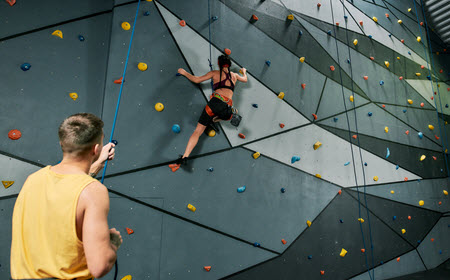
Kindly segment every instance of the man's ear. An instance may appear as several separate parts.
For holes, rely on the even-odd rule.
[[[94,155],[98,155],[100,154],[102,150],[102,146],[100,144],[96,144],[93,148],[92,152],[93,152]]]

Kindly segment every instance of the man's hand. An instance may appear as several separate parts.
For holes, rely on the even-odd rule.
[[[113,143],[109,143],[103,147],[100,155],[98,160],[96,161],[101,165],[103,165],[106,161],[107,160],[109,161],[114,159],[115,153],[115,146]]]
[[[187,70],[186,72],[183,68],[179,68],[178,71],[178,73],[184,76],[187,74]]]
[[[111,228],[113,229],[110,229],[110,238],[111,244],[117,252],[117,250],[118,250],[123,241],[122,236],[121,237],[119,230],[118,232],[115,228]]]

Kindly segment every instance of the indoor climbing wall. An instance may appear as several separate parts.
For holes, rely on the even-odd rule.
[[[28,175],[47,165],[57,164],[62,158],[56,131],[63,119],[76,112],[89,112],[101,117],[105,123],[105,143],[111,137],[118,142],[115,159],[108,164],[104,183],[110,192],[109,226],[121,230],[124,242],[118,253],[119,279],[385,279],[435,269],[450,258],[450,220],[448,143],[450,112],[450,57],[445,45],[432,31],[423,15],[421,0],[168,0],[36,1],[0,0],[0,52],[2,56],[0,94],[2,109],[0,113],[0,245],[0,279],[8,279],[11,236],[11,220],[15,200]],[[238,83],[232,101],[244,119],[237,128],[226,122],[215,135],[202,135],[187,165],[174,172],[168,166],[181,154],[212,91],[209,81],[197,85],[176,74],[179,67],[199,77],[217,66],[217,56],[231,51],[232,71],[238,73],[243,66],[248,70],[248,84]],[[104,278],[114,279],[114,270]]]

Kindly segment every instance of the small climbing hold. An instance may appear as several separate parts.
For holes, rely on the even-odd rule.
[[[138,65],[138,69],[141,71],[146,71],[148,68],[147,64],[142,62],[141,61]]]
[[[400,169],[399,168],[399,165],[396,165],[396,170]]]
[[[78,36],[79,41],[83,42],[84,40],[85,42],[85,37],[81,35]]]
[[[282,244],[286,244],[287,243],[286,240],[282,239],[281,240]]]
[[[378,179],[378,176],[374,176],[373,179],[374,181],[378,181],[379,177]]]
[[[424,103],[423,102],[419,105],[422,107],[424,107]]]
[[[389,68],[390,64],[388,61],[386,61],[384,62],[386,67]]]
[[[420,206],[423,206],[424,205],[424,201],[422,200],[420,200],[419,203]]]
[[[428,74],[427,79],[431,81],[431,76],[429,75]]]
[[[388,133],[389,132],[389,128],[386,126],[384,129],[385,133]]]
[[[239,133],[238,136],[243,139],[247,138],[246,137],[243,133]]]
[[[389,18],[389,14],[387,13],[385,14],[386,18]]]
[[[340,221],[339,219],[340,223],[344,223],[344,222],[341,218]]]
[[[424,69],[426,67],[423,65],[421,65],[421,69]]]
[[[251,105],[255,108],[258,108],[258,104],[253,104]]]
[[[163,111],[164,109],[164,105],[161,103],[156,103],[155,106],[155,110],[159,112]]]
[[[308,255],[308,259],[311,260],[313,258],[312,255]]]
[[[308,219],[306,223],[308,227],[310,227],[312,223],[311,224],[311,220],[310,222]]]
[[[385,108],[387,107],[383,104],[382,107]]]
[[[114,83],[117,84],[121,84],[125,81],[123,81],[123,77],[122,77],[119,79],[114,80]]]
[[[116,147],[118,145],[118,141],[116,140],[111,140],[111,144],[112,142]]]
[[[363,247],[361,250],[362,253],[365,253],[365,249]]]
[[[320,8],[321,7],[321,3],[317,3],[317,7]]]
[[[351,64],[351,63],[350,59],[347,59],[347,63],[350,64]]]
[[[363,21],[361,21],[359,22],[362,27],[363,25]]]
[[[209,138],[210,137],[214,137],[216,134],[215,130],[211,129],[208,133]]]
[[[292,21],[294,20],[294,15],[293,14],[289,14],[287,17],[287,20]]]
[[[325,271],[321,270],[320,273],[322,275],[326,274],[325,273]]]
[[[358,222],[359,221],[362,223],[364,223],[364,219],[360,218],[358,218]]]
[[[353,44],[356,46],[358,44],[358,40],[356,39],[354,39]]]
[[[402,58],[398,57],[397,56],[397,60],[400,60]]]
[[[395,193],[394,190],[391,190],[390,193],[393,194]]]
[[[186,21],[184,20],[180,20],[179,25],[183,27],[186,26]]]
[[[300,29],[299,34],[300,37],[301,35],[302,37],[303,33]]]
[[[11,140],[17,140],[21,138],[21,132],[19,130],[15,129],[9,131],[8,136]]]
[[[417,41],[420,42],[421,42],[421,37],[419,37],[421,36],[417,37]]]
[[[357,135],[353,135],[352,138],[357,139]]]
[[[406,113],[408,111],[405,109],[403,109],[403,113]]]
[[[5,189],[9,188],[10,187],[14,184],[15,181],[2,181],[2,183]]]
[[[286,191],[286,189],[284,188],[282,188],[280,189],[281,193],[285,193]]]
[[[332,65],[331,64],[330,69],[331,71],[335,71],[335,67]]]
[[[375,58],[372,56],[369,58],[373,61]]]
[[[285,126],[285,124],[283,123],[281,123],[279,124],[280,128],[284,128]]]
[[[211,270],[211,266],[205,266],[203,267],[205,271],[209,272]]]
[[[135,232],[131,229],[127,227],[126,230],[128,234],[129,235],[134,233]]]
[[[212,172],[214,171],[214,168],[213,167],[209,167],[207,170],[207,171]]]
[[[266,63],[265,64],[270,67],[271,66],[271,62],[272,61],[268,60],[264,62]]]
[[[332,31],[330,30],[328,30],[327,33],[328,35],[332,35]]]
[[[340,254],[341,257],[346,257],[344,256],[348,253],[347,252],[343,247]]]
[[[447,190],[443,190],[443,194],[447,196],[448,195],[448,191]]]
[[[338,28],[340,24],[338,23],[340,22],[336,22],[336,25]]]
[[[321,174],[315,174],[315,177],[320,178],[322,178]]]
[[[305,57],[300,57],[299,60],[301,63],[304,63],[305,59]]]
[[[443,203],[440,201],[437,203],[440,205]]]
[[[421,73],[416,73],[415,75],[419,77],[420,75],[421,77]]]
[[[437,157],[436,156],[432,156],[433,160],[437,160]]]
[[[434,126],[430,124],[429,126],[428,124],[428,127],[430,130],[434,130]]]
[[[231,50],[227,48],[226,49],[225,47],[224,52],[226,55],[231,55]]]
[[[305,89],[306,88],[306,84],[304,83],[301,84],[302,89]]]
[[[147,10],[146,13],[145,11],[143,15],[145,16],[149,16],[150,14],[149,10],[148,12]]]
[[[368,116],[370,117],[374,114],[372,112],[368,112]]]
[[[412,10],[412,8],[408,8],[408,12],[411,12]]]
[[[424,155],[423,154],[420,158],[420,162],[421,161],[425,160],[426,156]]]
[[[378,22],[378,18],[374,16],[372,19],[373,19],[373,21],[377,23]]]
[[[334,122],[337,122],[338,120],[337,116],[336,118],[335,116],[333,119]]]
[[[213,21],[217,21],[219,19],[218,16],[212,16],[211,20]]]
[[[131,275],[127,275],[125,276],[120,280],[132,280],[132,276]]]
[[[294,162],[300,161],[300,157],[298,156],[293,156],[291,159],[291,164],[296,163]]]
[[[368,35],[369,39],[372,39],[373,38],[372,35]]]
[[[420,132],[419,131],[418,136],[421,140],[423,138],[423,134],[424,133]]]
[[[350,102],[354,102],[354,97],[352,94],[349,98]]]
[[[175,123],[172,127],[172,131],[175,133],[180,133],[181,129],[180,125],[176,124]]]
[[[386,159],[390,156],[390,152],[389,148],[387,148]]]
[[[364,78],[363,76],[364,80],[368,80],[368,76],[364,76]]]
[[[350,163],[350,161],[349,161],[345,163],[344,166],[348,166]]]
[[[16,0],[6,0],[7,3],[11,6],[13,6],[16,2]]]
[[[322,144],[320,141],[318,141],[313,145],[313,149],[316,150],[323,145]]]
[[[31,67],[32,66],[28,63],[24,63],[19,67],[24,71],[28,71]]]
[[[285,93],[283,92],[281,92],[278,94],[278,98],[283,99],[285,95]]]
[[[318,116],[317,118],[317,115],[313,113],[312,115],[315,121],[316,119],[317,121]]]
[[[400,75],[399,80],[403,80],[403,76],[401,76]]]
[[[397,260],[398,263],[400,261],[400,257],[398,257]]]
[[[63,39],[63,34],[61,30],[56,30],[51,34],[54,36],[56,36],[62,39]]]
[[[382,80],[380,81],[380,85],[384,85],[385,82]]]
[[[129,23],[127,22],[122,22],[121,27],[123,28],[121,29],[128,30],[131,28],[131,27]]]
[[[169,164],[169,168],[173,171],[171,172],[176,172],[180,167],[182,165],[178,164]]]
[[[196,211],[196,207],[190,204],[189,205],[188,203],[187,208],[193,212],[195,212]]]
[[[397,217],[395,216],[393,216],[393,220],[395,221]]]
[[[338,193],[340,196],[342,194],[342,190],[339,190]],[[342,221],[341,219],[340,221]]]
[[[256,23],[254,22],[258,21],[259,18],[254,14],[253,13],[250,19],[250,23]]]
[[[402,24],[402,20],[399,19],[398,22],[400,24]]]
[[[413,218],[410,216],[408,216],[408,220],[411,220]]]
[[[408,181],[408,177],[406,177],[405,176],[404,181]]]
[[[254,242],[253,246],[256,247],[260,247],[260,244],[258,242]]]
[[[240,193],[244,192],[246,190],[246,186],[244,184],[244,186],[237,188],[237,192]]]
[[[255,159],[259,158],[261,154],[258,152],[256,152],[252,155],[254,159]]]
[[[401,39],[401,43],[405,43],[405,40],[403,39]]]
[[[413,100],[412,99],[408,99],[407,101],[411,106],[413,104]]]
[[[74,100],[75,102],[77,100],[78,96],[78,94],[74,92],[73,93],[69,93],[70,98]]]
[[[401,230],[402,234],[405,234],[407,232],[405,231],[407,230],[403,229]]]

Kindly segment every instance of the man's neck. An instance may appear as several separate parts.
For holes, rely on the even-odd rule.
[[[59,173],[68,174],[89,174],[90,169],[92,164],[92,160],[90,159],[79,159],[67,157],[64,157],[62,161],[57,165],[53,166],[53,170]]]

